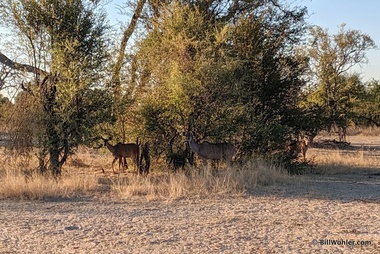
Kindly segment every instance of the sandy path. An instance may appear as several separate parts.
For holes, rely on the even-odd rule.
[[[312,199],[304,198],[251,196],[224,199],[196,200],[184,200],[171,202],[103,201],[98,200],[80,201],[69,200],[63,201],[0,201],[0,253],[179,253],[380,253],[380,204],[375,201],[341,201],[330,199]],[[313,239],[350,240],[371,241],[371,245],[363,246],[325,246],[313,243]]]

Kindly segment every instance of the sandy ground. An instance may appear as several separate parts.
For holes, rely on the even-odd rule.
[[[194,253],[380,253],[380,172],[363,171],[355,174],[321,175],[315,174],[296,176],[296,181],[288,185],[263,187],[243,196],[223,198],[203,199],[186,199],[169,201],[109,200],[105,198],[53,200],[45,201],[20,201],[0,200],[0,253]],[[366,144],[371,146],[380,143],[380,141]]]
[[[0,201],[0,253],[380,253],[380,176],[339,176],[339,180],[332,177],[320,177],[316,180],[302,175],[300,184],[279,187],[268,196],[264,190],[241,197],[231,197],[223,199],[200,199],[180,200],[168,202],[162,201],[148,202],[144,201],[118,200],[110,201],[95,199],[36,201]],[[334,239],[342,241],[333,244]],[[330,240],[330,245],[323,241]]]

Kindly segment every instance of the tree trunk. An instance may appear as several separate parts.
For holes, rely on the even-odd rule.
[[[120,89],[120,72],[124,57],[125,57],[125,50],[128,42],[132,34],[136,27],[137,23],[138,20],[141,15],[146,0],[138,0],[136,8],[130,23],[128,27],[124,30],[122,41],[121,41],[117,59],[115,65],[113,66],[112,77],[112,82],[116,89]]]
[[[118,118],[121,113],[119,109],[122,105],[122,97],[121,86],[120,73],[124,58],[125,58],[125,52],[127,44],[135,29],[137,25],[137,22],[141,15],[146,0],[138,0],[137,5],[132,18],[128,27],[124,30],[123,37],[121,41],[119,51],[117,56],[116,61],[112,69],[112,76],[111,81],[114,100],[114,106],[112,110],[113,114],[115,114]]]
[[[48,142],[47,147],[48,147],[49,161],[49,169],[54,176],[60,175],[61,172],[59,164],[59,156],[60,152],[59,145],[59,136],[55,128],[56,128],[57,121],[53,106],[55,99],[55,95],[50,98],[46,92],[44,95],[45,103],[44,107],[47,114],[46,124],[46,133]]]
[[[59,161],[59,149],[58,149],[55,147],[51,147],[49,150],[50,163],[49,168],[52,173],[54,176],[58,176],[61,175],[61,169]]]

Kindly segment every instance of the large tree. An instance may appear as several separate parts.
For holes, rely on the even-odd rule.
[[[0,52],[0,63],[8,67],[17,70],[22,78],[20,82],[27,95],[34,97],[33,103],[37,103],[36,110],[39,110],[39,118],[35,120],[41,128],[35,142],[40,147],[40,167],[43,171],[48,167],[55,176],[61,173],[61,168],[72,149],[92,135],[90,129],[101,121],[107,120],[100,111],[109,108],[110,98],[107,93],[101,89],[104,71],[104,64],[107,60],[106,35],[107,29],[106,16],[98,6],[99,1],[81,0],[45,0],[41,1],[33,0],[3,0],[0,5],[0,13],[7,28],[13,30],[18,40],[17,49],[18,56],[22,56],[17,63],[4,54]],[[46,156],[48,160],[48,165],[44,164]]]
[[[144,120],[146,133],[164,152],[171,149],[173,139],[177,139],[177,146],[181,145],[180,133],[185,130],[193,130],[199,139],[232,141],[241,145],[242,150],[248,154],[254,151],[268,157],[283,149],[286,141],[299,130],[299,122],[295,119],[302,114],[298,109],[299,96],[303,82],[301,78],[305,67],[295,55],[295,46],[302,38],[305,27],[304,19],[305,9],[299,8],[289,9],[273,1],[234,1],[227,4],[223,1],[170,1],[160,6],[156,5],[151,19],[148,23],[148,36],[140,42],[138,55],[138,76],[141,82],[152,88],[150,93],[142,103],[142,113]]]

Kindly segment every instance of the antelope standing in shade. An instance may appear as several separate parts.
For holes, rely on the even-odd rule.
[[[233,157],[234,156],[236,151],[234,146],[232,144],[226,143],[210,143],[206,141],[199,144],[194,140],[192,131],[191,133],[190,131],[187,136],[187,141],[189,145],[191,150],[200,158],[201,158],[203,162],[203,166],[206,167],[207,165],[207,160],[222,160],[227,162],[228,166],[231,166],[232,161]]]
[[[112,167],[113,173],[115,173],[114,168],[114,164],[118,158],[119,160],[119,171],[120,169],[120,165],[123,164],[123,160],[124,160],[123,171],[125,166],[128,169],[127,161],[126,163],[126,158],[131,158],[134,162],[138,169],[139,161],[139,148],[138,141],[137,139],[137,144],[133,143],[121,144],[123,143],[118,143],[114,146],[110,144],[109,143],[107,139],[102,138],[104,142],[104,146],[106,146],[109,151],[113,154],[114,158],[113,162],[112,163]]]
[[[293,158],[296,158],[300,156],[301,155],[303,156],[303,160],[306,161],[306,153],[308,149],[311,142],[309,137],[305,137],[300,140],[292,142],[287,148]]]

